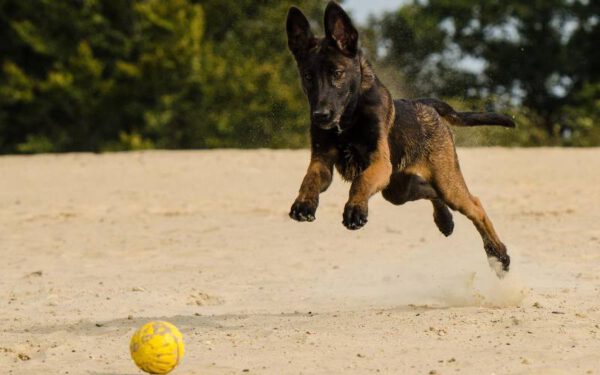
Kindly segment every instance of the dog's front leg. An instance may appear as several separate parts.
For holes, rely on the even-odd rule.
[[[368,201],[370,197],[383,189],[388,185],[392,170],[387,143],[385,143],[386,150],[378,150],[373,157],[370,164],[352,183],[348,202],[346,203],[343,215],[343,225],[350,230],[354,230],[359,229],[367,223],[368,211]]]
[[[313,151],[308,169],[300,188],[299,194],[292,206],[289,215],[293,219],[299,221],[314,221],[316,211],[319,201],[319,194],[327,189],[331,183],[333,175],[333,167],[337,153],[334,149],[330,151],[317,153]]]

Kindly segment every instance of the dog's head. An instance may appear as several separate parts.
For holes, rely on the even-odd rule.
[[[309,22],[302,12],[296,7],[291,7],[288,13],[287,24],[288,45],[296,60],[301,77],[303,90],[307,96],[310,105],[312,125],[326,130],[336,128],[342,132],[342,119],[355,109],[361,85],[361,75],[360,58],[358,48],[358,33],[345,11],[336,2],[330,1],[326,9],[324,18],[325,38],[316,38],[311,31]]]

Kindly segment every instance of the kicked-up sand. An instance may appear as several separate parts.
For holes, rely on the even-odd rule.
[[[455,233],[446,239],[433,224],[431,203],[422,200],[397,207],[387,203],[378,195],[371,200],[369,224],[357,232],[345,230],[340,221],[349,186],[336,176],[330,190],[323,194],[315,223],[296,223],[287,216],[308,163],[308,151],[224,151],[49,155],[0,158],[0,374],[57,374],[124,375],[140,373],[130,359],[128,345],[133,330],[150,320],[168,320],[182,329],[187,355],[173,374],[540,374],[600,374],[600,149],[485,149],[458,149],[464,175],[473,194],[479,196],[513,259],[509,276],[499,281],[488,265],[479,235],[469,220],[455,212]]]

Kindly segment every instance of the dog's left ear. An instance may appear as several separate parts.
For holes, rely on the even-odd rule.
[[[325,27],[326,37],[335,44],[340,51],[347,56],[354,57],[358,50],[358,32],[351,22],[351,20],[345,11],[335,1],[330,1],[325,12]]]

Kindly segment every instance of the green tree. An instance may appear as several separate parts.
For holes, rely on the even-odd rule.
[[[207,125],[202,131],[205,147],[299,147],[307,145],[308,116],[305,101],[300,86],[295,64],[287,48],[285,22],[287,11],[292,2],[273,0],[254,1],[250,0],[202,0],[201,3],[206,12],[205,59],[205,101],[203,105]],[[293,2],[314,18],[315,23],[320,25],[325,2],[321,0],[306,0]]]
[[[95,0],[75,1],[36,0],[27,2],[6,0],[0,3],[0,37],[4,42],[0,51],[3,75],[0,79],[0,150],[6,152],[73,151],[151,147],[155,144],[169,147],[184,137],[179,127],[186,115],[185,111],[171,110],[185,106],[188,101],[201,100],[194,85],[200,81],[200,43],[203,27],[202,7],[184,0],[121,2]]]
[[[49,0],[0,0],[0,152],[96,151],[147,148],[262,147],[298,147],[306,145],[308,120],[293,60],[287,51],[284,28],[288,4],[276,0],[251,1],[203,0],[146,0],[124,1],[100,0],[59,1]],[[306,0],[299,3],[311,14],[322,14],[323,0]]]
[[[394,12],[388,13],[373,24],[386,51],[382,61],[400,70],[412,95],[432,95],[496,103],[501,108],[518,105],[523,107],[517,122],[526,122],[531,136],[524,143],[560,143],[559,135],[567,135],[572,131],[571,137],[563,137],[564,144],[588,144],[584,137],[590,132],[581,127],[581,116],[595,119],[595,129],[600,132],[596,105],[592,97],[584,92],[599,83],[600,53],[596,45],[600,37],[600,4],[596,1],[544,0],[523,1],[519,0],[492,0],[483,2],[475,0],[430,0],[413,2]],[[468,66],[481,65],[481,70],[473,69]],[[543,134],[538,133],[535,129],[543,129]]]

